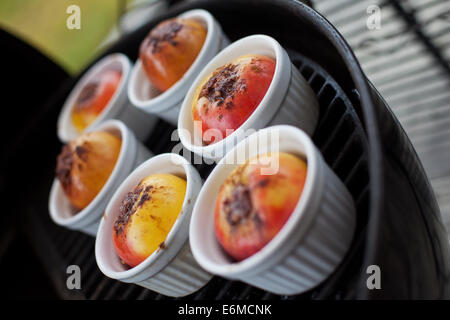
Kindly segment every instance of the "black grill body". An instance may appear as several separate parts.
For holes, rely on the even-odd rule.
[[[313,299],[330,298],[334,299],[419,298],[450,298],[450,251],[446,234],[434,195],[411,143],[387,105],[364,75],[359,64],[347,43],[327,20],[308,6],[298,1],[274,0],[200,0],[174,6],[164,15],[125,37],[105,53],[122,52],[136,60],[140,42],[157,22],[190,9],[201,8],[208,10],[216,17],[232,41],[251,34],[267,34],[277,39],[288,52],[291,58],[317,94],[320,105],[320,119],[313,138],[327,162],[349,188],[357,207],[357,231],[349,253],[334,274],[317,288],[297,296],[277,296],[241,283],[215,277],[207,286],[185,299]],[[22,147],[24,153],[33,150],[42,156],[37,160],[38,172],[29,172],[40,184],[31,189],[33,196],[22,203],[23,209],[27,214],[24,224],[27,233],[61,295],[66,298],[107,299],[165,299],[165,297],[134,285],[126,284],[105,278],[98,269],[95,262],[93,238],[55,226],[48,218],[47,202],[57,153],[55,127],[57,115],[68,93],[78,79],[74,79],[63,86],[46,108],[47,115],[34,125]],[[175,143],[169,141],[173,127],[161,120],[145,143],[153,153],[170,152]],[[65,288],[66,267],[71,264],[79,264],[83,273],[83,288],[78,291],[70,291]],[[366,284],[368,276],[366,270],[369,265],[377,265],[381,268],[382,290],[368,290]],[[213,166],[197,166],[203,178],[208,175]],[[36,146],[36,137],[46,137],[50,142]]]

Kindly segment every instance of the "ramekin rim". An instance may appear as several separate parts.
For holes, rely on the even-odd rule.
[[[56,201],[56,193],[61,189],[62,196],[66,197],[59,182],[55,176],[50,195],[50,213],[54,221],[63,226],[67,226],[67,227],[81,223],[97,206],[104,198],[107,194],[113,183],[117,178],[121,171],[127,156],[136,143],[133,138],[130,131],[122,121],[114,119],[110,119],[98,124],[95,126],[88,129],[85,133],[113,129],[119,130],[121,137],[121,146],[117,160],[113,170],[101,190],[85,208],[79,211],[74,215],[67,218],[60,217],[60,214],[52,209],[53,201]]]
[[[167,100],[182,101],[183,99],[183,94],[177,94],[188,82],[204,57],[215,43],[215,37],[219,30],[216,24],[214,16],[206,10],[202,9],[195,9],[184,12],[176,17],[200,17],[206,23],[207,29],[207,34],[205,40],[201,49],[194,61],[189,68],[179,80],[168,89],[155,97],[148,99],[141,99],[136,96],[135,91],[138,73],[141,72],[142,66],[142,62],[139,56],[131,71],[130,81],[128,82],[127,94],[132,104],[139,109],[148,109],[152,108],[156,112],[164,111],[174,106],[174,104],[169,104],[165,105],[163,102]],[[175,98],[179,96],[179,100]]]
[[[206,270],[214,274],[238,278],[240,275],[257,273],[258,267],[268,260],[272,260],[266,265],[266,269],[277,262],[273,261],[273,254],[285,243],[290,240],[290,236],[296,231],[295,227],[299,225],[302,220],[310,219],[303,227],[307,230],[311,221],[315,216],[314,212],[305,213],[315,188],[322,188],[320,176],[319,156],[313,143],[307,135],[301,129],[288,125],[277,125],[262,129],[248,137],[239,143],[223,157],[207,178],[199,194],[192,213],[190,232],[190,237],[192,252],[198,263]],[[280,136],[283,134],[291,134],[291,137],[301,142],[305,150],[304,155],[308,164],[307,176],[302,193],[293,212],[282,228],[273,239],[266,244],[262,249],[251,256],[239,262],[231,262],[227,264],[218,263],[207,257],[192,239],[195,239],[195,225],[199,223],[197,216],[199,215],[197,212],[203,201],[204,194],[211,184],[218,183],[213,180],[219,173],[224,162],[243,145],[247,145],[250,140],[263,133],[276,129],[280,129]],[[288,246],[293,246],[296,244],[291,242]],[[306,234],[304,234],[298,237],[300,238]],[[232,168],[227,170],[231,172]]]
[[[195,191],[194,178],[192,172],[195,168],[184,158],[178,154],[170,153],[164,153],[152,157],[134,169],[118,187],[111,198],[105,210],[105,217],[112,209],[113,201],[123,193],[127,191],[126,185],[140,175],[140,171],[158,161],[171,157],[175,157],[179,163],[173,163],[182,167],[185,173],[187,183],[185,197],[179,214],[171,229],[167,235],[164,241],[166,247],[170,247],[170,244],[182,226],[183,220],[190,219],[190,214],[183,212],[190,204],[192,196]],[[103,229],[111,226],[106,224],[105,219],[102,219],[99,226],[95,246],[95,253],[97,264],[101,271],[106,275],[111,278],[119,280],[130,279],[137,276],[153,264],[162,254],[166,253],[167,250],[156,250],[142,262],[136,266],[123,271],[115,271],[104,262],[103,253],[101,246],[101,242],[105,236]],[[190,229],[186,229],[186,239],[188,239]],[[108,239],[112,242],[114,239]]]
[[[283,76],[282,72],[288,69],[291,73],[291,65],[290,60],[283,48],[275,38],[262,34],[255,34],[240,39],[234,42],[220,52],[204,67],[202,71],[193,82],[182,103],[178,120],[178,124],[179,134],[180,140],[187,149],[195,153],[201,153],[209,156],[213,151],[222,150],[229,140],[234,139],[244,130],[252,127],[258,117],[268,106],[267,102]],[[259,38],[271,44],[275,54],[276,64],[274,75],[267,91],[264,97],[249,117],[232,133],[218,142],[207,145],[198,145],[189,141],[185,131],[190,131],[185,128],[183,123],[186,117],[190,116],[192,105],[192,100],[196,89],[203,79],[210,74],[212,70],[210,70],[217,60],[229,54],[235,47],[244,45],[248,41],[257,41]],[[273,112],[274,113],[281,107],[281,103]],[[190,132],[190,136],[194,136],[194,132]],[[287,93],[287,87],[285,88]]]
[[[117,102],[127,86],[131,68],[131,62],[127,56],[122,53],[117,52],[106,55],[89,68],[86,72],[77,82],[68,95],[58,116],[57,125],[58,136],[60,140],[66,143],[70,141],[71,139],[68,132],[67,126],[72,126],[74,131],[76,131],[76,129],[71,122],[70,116],[74,106],[75,101],[86,83],[96,75],[100,73],[107,65],[114,62],[114,60],[118,61],[121,65],[121,77],[119,84],[114,93],[103,110],[98,115],[94,121],[81,132],[76,133],[79,135],[85,132],[89,129],[97,125],[103,121],[112,113],[113,113],[118,105]]]

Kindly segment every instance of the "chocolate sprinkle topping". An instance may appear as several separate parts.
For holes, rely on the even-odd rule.
[[[128,193],[122,201],[119,210],[119,214],[117,218],[114,223],[114,229],[117,235],[123,231],[129,220],[132,215],[136,212],[139,207],[142,207],[145,202],[151,199],[149,193],[154,187],[151,185],[146,186],[145,188],[139,184],[133,191]],[[141,199],[138,198],[142,191]],[[149,216],[154,219],[154,216]]]
[[[132,192],[128,192],[125,197],[122,201],[119,210],[119,214],[116,219],[114,223],[114,229],[117,235],[123,231],[131,216],[135,211],[133,209],[135,204],[139,197],[140,192],[142,191],[142,187],[136,187]]]
[[[84,142],[85,144],[76,146],[74,151],[69,143],[62,148],[62,152],[58,155],[57,160],[56,175],[58,179],[62,185],[65,192],[69,192],[72,181],[71,178],[71,171],[75,162],[75,156],[82,160],[84,162],[86,162],[89,154],[88,143]],[[78,169],[82,171],[82,167],[80,163],[78,163]]]
[[[164,43],[169,43],[176,47],[178,43],[174,39],[177,35],[179,31],[183,28],[183,24],[180,23],[176,20],[170,20],[159,25],[151,31],[146,41],[145,47],[151,47],[152,53],[156,53],[160,52]]]
[[[139,207],[140,207],[147,201],[151,199],[151,198],[148,193],[144,193],[139,201],[138,206]]]
[[[76,154],[81,160],[85,162],[87,161],[88,153],[88,149],[84,146],[76,146],[75,151]],[[85,142],[84,144],[86,145],[87,143]]]
[[[244,79],[239,79],[239,74],[237,69],[237,65],[233,64],[228,64],[220,69],[215,71],[210,79],[205,83],[200,92],[199,98],[206,97],[209,101],[211,103],[217,102],[218,106],[222,105],[225,101],[228,98],[232,99],[236,93],[240,91],[244,91],[246,87]],[[229,101],[225,104],[227,109],[231,108],[233,105],[231,101]]]
[[[71,179],[71,172],[74,161],[74,157],[70,145],[65,145],[62,149],[61,153],[58,155],[57,162],[56,175],[58,179],[62,185],[64,190],[70,190],[70,186],[72,182]]]
[[[76,101],[76,104],[78,107],[82,105],[88,101],[93,97],[94,97],[97,89],[99,85],[99,81],[97,80],[93,80],[84,86],[79,95]]]
[[[250,196],[250,191],[248,187],[242,184],[238,184],[233,190],[230,196],[223,201],[223,209],[227,220],[230,224],[232,226],[238,225],[242,220],[248,218],[253,209],[253,207]]]
[[[258,187],[265,188],[269,183],[269,179],[265,179],[260,181],[259,181],[257,185]]]

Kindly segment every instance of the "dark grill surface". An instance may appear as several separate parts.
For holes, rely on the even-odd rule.
[[[343,263],[331,277],[317,288],[297,296],[279,296],[268,293],[237,281],[230,281],[215,276],[203,289],[186,298],[191,299],[306,299],[331,298],[340,299],[354,297],[357,283],[361,270],[369,201],[367,158],[367,145],[366,136],[360,120],[355,110],[359,110],[359,96],[355,89],[352,97],[347,97],[333,79],[319,66],[309,59],[293,51],[289,51],[292,60],[312,87],[318,98],[320,106],[320,119],[313,139],[330,166],[344,182],[350,191],[355,201],[358,213],[356,234],[351,248]],[[93,299],[168,299],[163,296],[136,285],[122,283],[105,277],[96,266],[94,248],[95,240],[91,237],[78,232],[70,231],[53,224],[49,217],[46,202],[53,176],[48,176],[45,187],[39,189],[39,201],[28,210],[27,228],[36,240],[31,241],[42,260],[62,298]],[[155,154],[170,152],[177,142],[169,141],[175,128],[160,120],[145,144]],[[82,279],[80,290],[67,290],[66,285],[66,267],[74,264],[80,266]],[[196,165],[203,179],[207,177],[213,167],[209,165]]]

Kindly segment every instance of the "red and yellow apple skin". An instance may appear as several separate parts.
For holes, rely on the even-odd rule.
[[[307,166],[304,160],[296,156],[286,153],[274,153],[258,156],[260,161],[250,160],[233,171],[221,187],[215,206],[215,234],[220,244],[229,255],[238,261],[244,260],[260,250],[279,232],[294,210],[302,193],[307,173]],[[279,169],[274,175],[261,175],[261,168],[267,168],[268,161],[279,161]]]
[[[218,137],[206,138],[205,133],[207,129],[216,129],[220,131],[222,139],[241,126],[253,112],[259,104],[265,95],[271,83],[275,70],[276,63],[275,60],[265,56],[257,55],[247,55],[238,58],[232,62],[216,70],[200,84],[194,96],[192,108],[193,121],[201,121],[202,137],[204,144],[210,144],[222,140]]]
[[[58,157],[57,162],[56,176],[60,182],[64,192],[72,205],[79,210],[83,209],[91,202],[104,186],[114,168],[120,152],[121,146],[121,139],[108,132],[97,131],[84,134],[78,137],[68,144],[64,146]]]
[[[186,191],[186,180],[171,174],[153,174],[143,179],[133,191],[128,193],[123,200],[119,209],[119,214],[113,225],[113,240],[116,251],[123,263],[131,267],[135,267],[143,261],[159,248],[164,248],[166,238],[174,224],[182,208]]]
[[[207,30],[198,22],[192,19],[174,18],[162,22],[155,27],[144,40],[141,44],[139,55],[146,75],[152,85],[162,92],[168,89],[181,78],[194,62],[202,47],[206,38]]]
[[[121,70],[110,68],[101,72],[83,87],[76,101],[72,111],[72,121],[74,126],[78,132],[82,132],[87,127],[94,121],[107,105],[119,86],[122,75]]]

